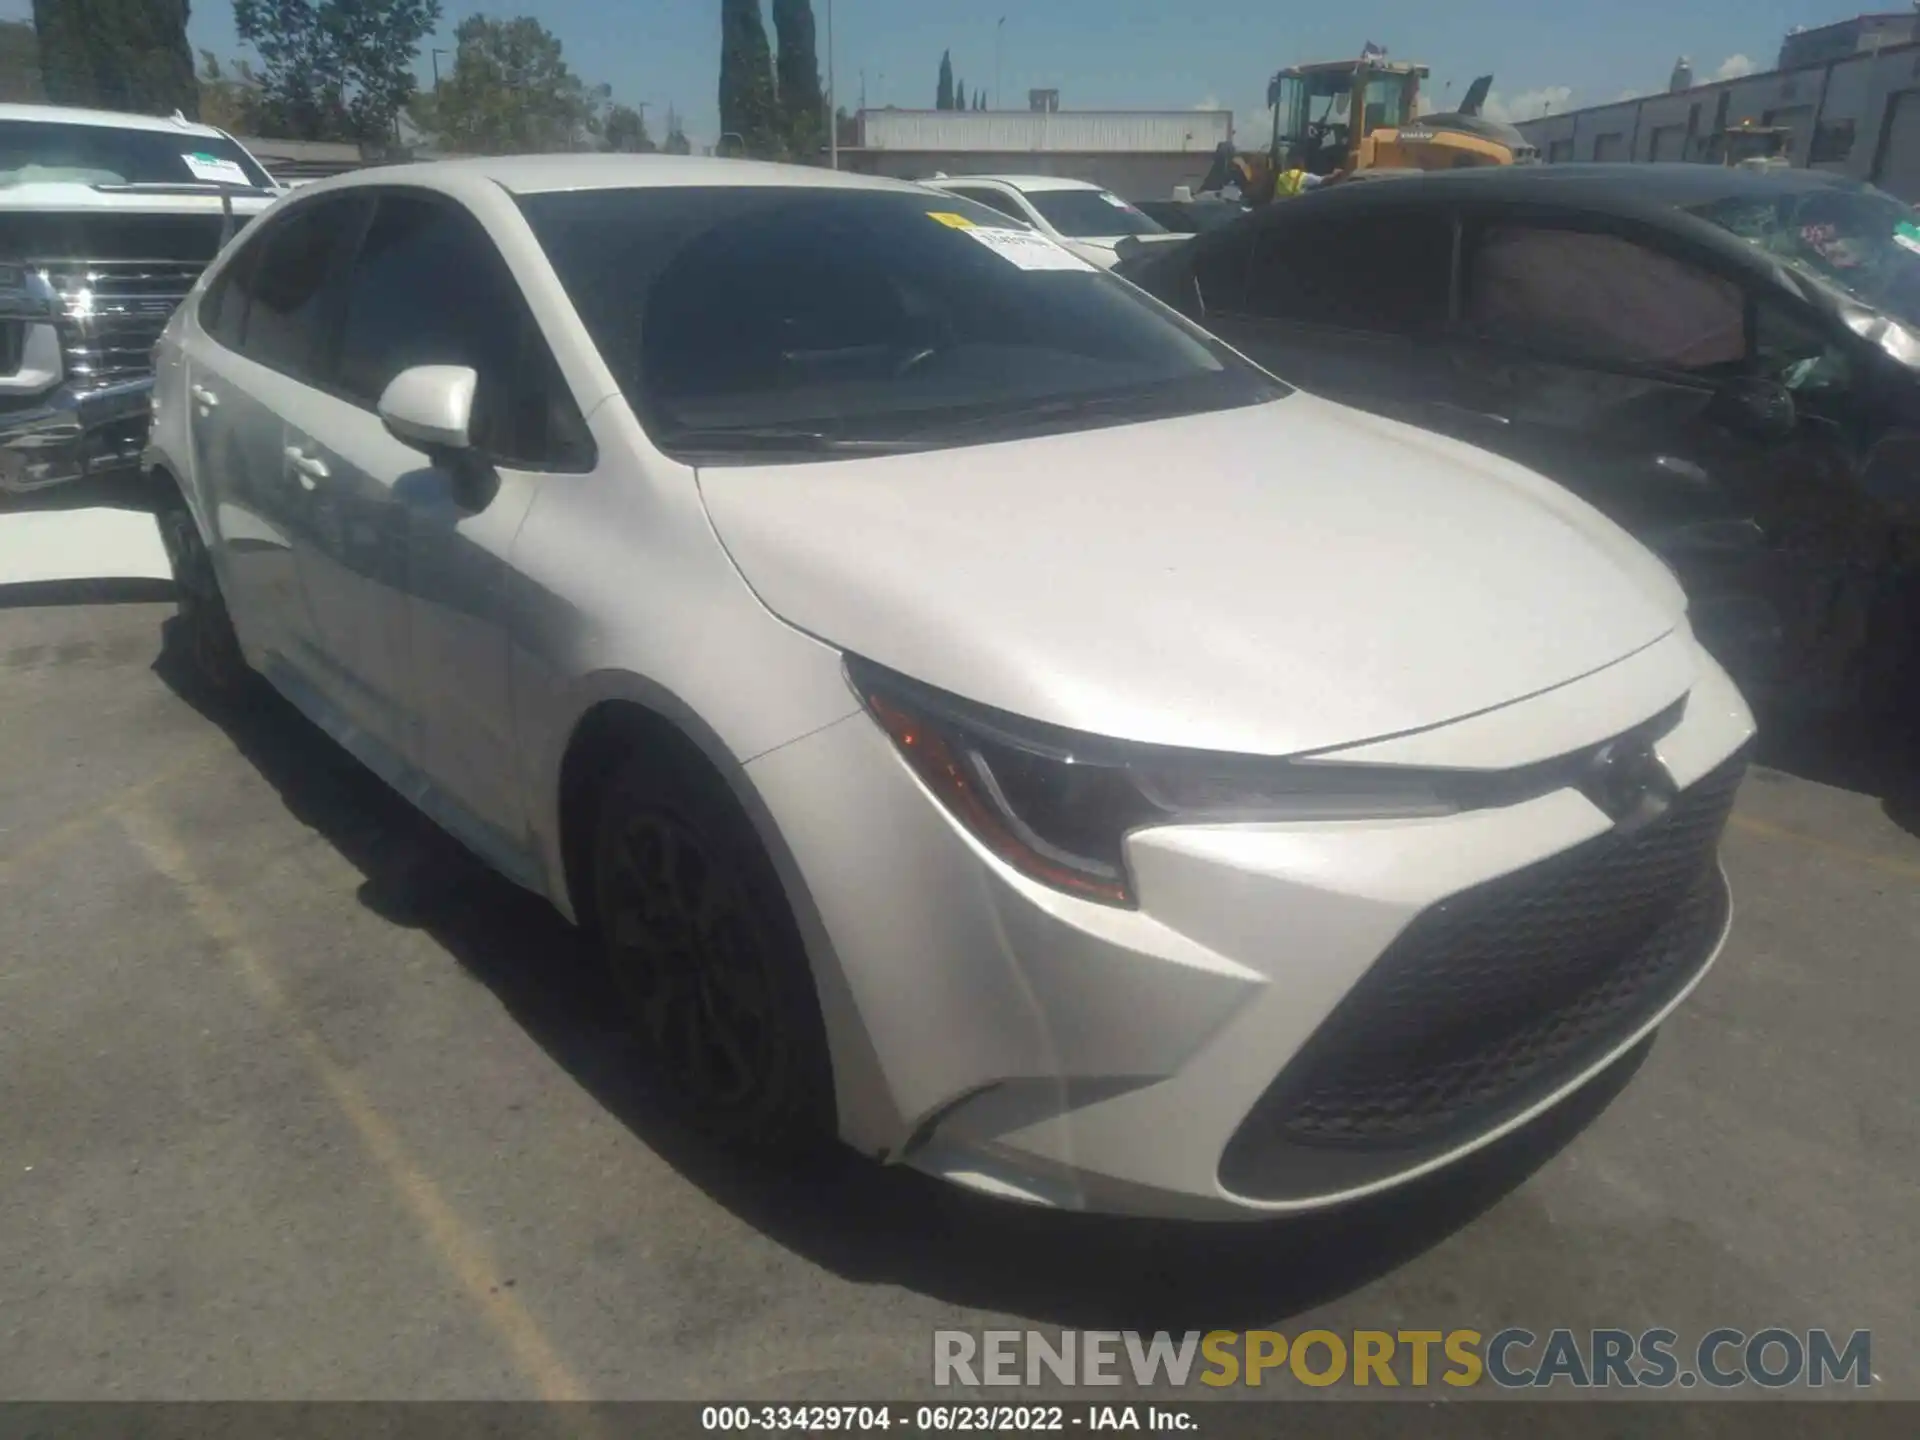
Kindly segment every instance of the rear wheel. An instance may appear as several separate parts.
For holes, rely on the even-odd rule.
[[[776,875],[750,825],[719,781],[669,757],[640,756],[622,765],[601,802],[593,849],[593,916],[606,962],[653,1066],[701,1125],[725,1141],[755,1150],[788,1154],[811,1150],[831,1135],[835,1116],[828,1049],[806,955]]]
[[[249,688],[255,676],[244,657],[208,551],[192,513],[176,490],[159,504],[156,518],[168,557],[176,594],[178,616],[168,635],[169,645],[211,691],[235,699]]]

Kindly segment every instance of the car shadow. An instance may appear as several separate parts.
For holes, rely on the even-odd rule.
[[[163,681],[226,733],[278,792],[291,814],[325,838],[364,876],[360,901],[393,924],[422,929],[490,990],[536,1042],[646,1146],[741,1219],[795,1253],[852,1282],[893,1284],[960,1306],[1072,1327],[1182,1331],[1267,1324],[1340,1298],[1444,1241],[1522,1184],[1609,1105],[1642,1063],[1651,1043],[1638,1047],[1568,1103],[1440,1175],[1334,1213],[1286,1220],[1209,1225],[1070,1214],[981,1199],[901,1167],[885,1167],[840,1148],[812,1164],[775,1167],[723,1151],[681,1122],[616,1020],[618,1001],[585,941],[546,902],[497,877],[279,698],[268,694],[238,706],[209,697],[171,660],[171,647],[154,666]]]
[[[1762,719],[1755,754],[1756,762],[1795,777],[1874,798],[1888,818],[1907,834],[1920,838],[1920,715],[1903,724],[1872,724],[1854,715],[1819,719]]]

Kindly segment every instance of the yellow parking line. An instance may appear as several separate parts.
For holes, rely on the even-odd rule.
[[[274,1016],[414,1217],[440,1262],[461,1286],[545,1400],[562,1401],[587,1399],[587,1387],[562,1359],[512,1291],[500,1285],[500,1271],[484,1241],[462,1221],[424,1171],[411,1159],[401,1138],[368,1098],[358,1080],[334,1059],[319,1036],[306,1023],[263,957],[249,944],[237,912],[216,889],[200,877],[180,841],[151,812],[129,809],[118,815],[122,827],[151,865],[178,888],[201,929],[216,945],[253,999]]]
[[[1920,862],[1851,846],[1799,831],[1783,827],[1742,814],[1735,814],[1731,820],[1731,826],[1763,838],[1793,843],[1889,873],[1920,879]]]
[[[214,748],[210,743],[196,746],[173,764],[146,779],[116,793],[112,798],[67,819],[8,853],[0,853],[0,881],[5,881],[16,867],[45,857],[78,839],[95,824],[123,813],[209,758]]]

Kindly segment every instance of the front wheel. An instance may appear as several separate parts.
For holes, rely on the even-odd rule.
[[[637,756],[619,769],[601,803],[593,856],[594,918],[607,964],[653,1067],[704,1128],[726,1142],[764,1153],[793,1154],[813,1150],[832,1133],[834,1109],[830,1059],[808,959],[776,874],[751,826],[720,782],[676,757]]]
[[[244,657],[208,551],[191,511],[176,491],[164,500],[155,514],[169,562],[176,593],[177,617],[167,642],[209,689],[225,698],[236,698],[248,688],[255,676]]]

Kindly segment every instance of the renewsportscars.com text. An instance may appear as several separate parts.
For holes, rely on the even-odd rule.
[[[1157,1333],[1084,1331],[936,1331],[933,1338],[933,1380],[939,1386],[1133,1385],[1143,1388],[1302,1386],[1554,1388],[1598,1389],[1868,1387],[1873,1383],[1870,1331],[1715,1328],[1688,1343],[1671,1329],[1554,1329],[1541,1334],[1513,1327],[1487,1335],[1470,1329],[1336,1332],[1317,1328],[1290,1335],[1275,1331]]]

